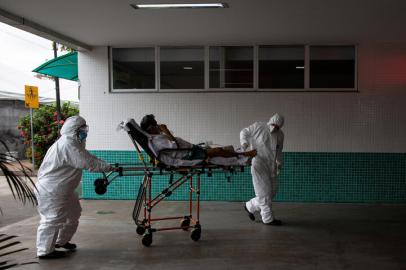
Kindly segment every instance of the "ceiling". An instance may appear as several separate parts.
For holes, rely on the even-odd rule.
[[[230,7],[225,9],[136,10],[130,7],[130,3],[167,3],[172,1],[130,0],[39,0],[34,1],[20,0],[0,0],[0,21],[77,48],[91,49],[92,46],[114,46],[118,47],[148,45],[195,45],[216,44],[220,45],[273,43],[271,44],[348,43],[352,44],[365,42],[406,43],[406,0],[224,0]],[[183,0],[171,2],[175,3],[214,2],[210,1]]]

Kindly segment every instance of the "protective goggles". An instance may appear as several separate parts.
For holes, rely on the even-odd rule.
[[[79,127],[78,131],[88,132],[89,130],[89,126],[88,125],[84,125],[80,127]]]

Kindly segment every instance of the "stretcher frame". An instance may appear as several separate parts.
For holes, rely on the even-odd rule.
[[[215,173],[223,173],[229,182],[232,174],[244,171],[244,166],[240,165],[226,166],[207,164],[176,168],[166,166],[159,162],[159,156],[154,153],[150,146],[151,136],[143,131],[135,121],[132,119],[121,123],[119,126],[127,132],[136,149],[136,151],[142,163],[138,164],[114,164],[117,170],[108,174],[103,174],[103,178],[96,179],[94,183],[96,193],[100,195],[104,194],[107,190],[107,186],[119,177],[128,176],[142,176],[143,179],[140,185],[133,210],[132,217],[137,227],[136,232],[142,236],[142,245],[149,247],[152,243],[152,237],[153,233],[161,231],[180,230],[188,231],[191,228],[191,239],[197,242],[200,238],[202,229],[200,221],[200,194],[201,176],[206,174],[209,178]],[[187,183],[189,184],[189,209],[188,214],[175,216],[163,217],[156,217],[152,215],[153,208],[166,198],[172,195],[174,191]],[[157,195],[152,196],[152,184],[154,175],[165,175],[169,176],[168,186]],[[180,220],[179,226],[165,227],[153,227],[158,221]],[[140,147],[147,153],[150,159],[150,164],[147,164],[141,151]]]

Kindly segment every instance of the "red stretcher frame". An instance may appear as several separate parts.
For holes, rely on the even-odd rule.
[[[159,166],[159,160],[149,148],[144,132],[133,119],[131,122],[121,122],[120,127],[127,131],[136,149],[139,159],[143,162],[140,164],[115,164],[117,171],[107,174],[103,174],[103,178],[96,179],[94,183],[96,193],[100,195],[104,194],[107,190],[107,186],[113,182],[116,178],[124,176],[144,176],[140,185],[133,210],[132,217],[137,227],[137,233],[142,236],[142,244],[147,247],[151,245],[153,233],[161,231],[180,230],[187,231],[192,228],[190,238],[195,241],[199,240],[201,236],[200,211],[200,192],[201,176],[206,174],[209,178],[214,173],[224,173],[228,182],[231,178],[231,174],[244,171],[244,166],[239,165],[231,166],[223,166],[207,164],[178,168],[173,168],[165,166]],[[152,212],[153,208],[166,198],[170,196],[176,189],[187,183],[189,184],[189,214],[181,216],[159,217],[153,217]],[[161,192],[153,197],[152,191],[153,177],[155,174],[160,175],[169,175],[169,181],[168,186]],[[180,220],[180,225],[173,227],[162,227],[156,228],[152,225],[166,220]],[[143,148],[150,158],[151,165],[147,164],[138,145],[138,144]],[[178,177],[175,181],[173,180],[176,175]],[[142,218],[139,217],[142,211]],[[195,197],[195,204],[193,203]]]

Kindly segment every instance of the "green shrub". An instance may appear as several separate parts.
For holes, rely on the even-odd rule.
[[[58,125],[56,108],[56,104],[48,105],[42,105],[37,109],[33,110],[34,147],[35,157],[34,155],[36,167],[39,167],[48,149],[59,137],[59,129],[67,118],[79,114],[79,110],[68,102],[61,105],[61,116],[60,125]],[[26,156],[30,161],[32,157],[31,142],[31,136],[30,115],[28,115],[20,118],[18,128],[26,146]]]

